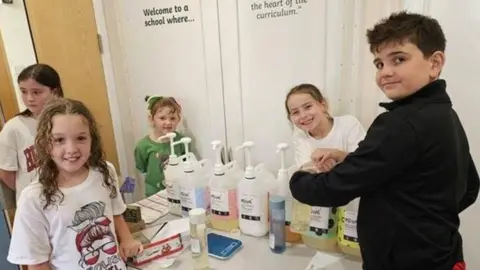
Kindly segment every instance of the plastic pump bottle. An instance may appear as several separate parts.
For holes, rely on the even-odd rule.
[[[180,182],[180,197],[182,213],[182,217],[188,217],[188,212],[192,209],[197,208],[201,208],[205,209],[208,214],[209,208],[208,182],[208,178],[201,166],[198,166],[198,164],[193,164],[191,158],[188,153],[189,153],[189,145],[191,142],[191,138],[187,137],[183,137],[180,141],[184,144],[187,157],[184,163],[184,174]]]
[[[345,206],[339,208],[338,239],[339,240],[338,245],[340,250],[345,254],[352,257],[356,260],[361,260],[361,255],[357,232],[357,223],[358,209],[360,198],[355,199]]]
[[[213,174],[210,180],[210,195],[211,217],[211,226],[215,229],[229,232],[234,229],[238,229],[239,225],[237,205],[237,182],[233,175],[226,173],[226,166],[222,164],[221,157],[222,146],[221,141],[213,141],[212,144],[216,157],[216,162],[214,165],[214,169]]]
[[[267,184],[263,181],[256,179],[256,173],[254,168],[251,163],[251,149],[254,145],[254,143],[250,141],[242,143],[244,144],[235,150],[238,151],[244,148],[245,154],[246,164],[244,178],[239,182],[237,191],[238,193],[240,203],[239,210],[240,214],[239,227],[243,234],[259,237],[265,236],[269,232],[268,215],[268,198],[269,188]]]
[[[286,169],[285,152],[288,148],[288,144],[284,143],[277,144],[277,153],[279,153],[281,161],[280,164],[281,167],[278,171],[276,183],[277,187],[277,195],[282,197],[285,201],[285,226],[286,242],[293,243],[297,243],[301,242],[301,234],[297,233],[291,231],[290,224],[292,220],[293,197],[290,190],[289,183],[291,176],[289,173],[290,169]]]
[[[180,216],[182,215],[181,211],[180,196],[179,182],[183,176],[183,169],[180,165],[183,156],[178,157],[175,153],[175,145],[182,143],[181,140],[174,142],[174,138],[176,137],[176,133],[172,132],[158,138],[159,141],[163,141],[164,139],[169,138],[171,149],[168,164],[165,169],[164,173],[165,177],[165,184],[167,191],[167,198],[169,202],[169,213],[175,215]]]

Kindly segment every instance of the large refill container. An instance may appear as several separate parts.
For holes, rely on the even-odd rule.
[[[357,260],[361,260],[361,253],[358,239],[357,228],[358,206],[359,208],[360,197],[348,203],[347,206],[339,208],[338,217],[339,215],[338,230],[338,245],[340,250],[345,254]]]
[[[183,217],[188,217],[189,210],[196,208],[201,208],[205,209],[207,213],[210,211],[209,205],[210,205],[208,184],[209,178],[203,166],[204,160],[197,162],[194,165],[188,153],[189,153],[189,145],[191,142],[191,138],[185,137],[180,140],[184,144],[187,157],[183,164],[184,174],[179,183],[180,187],[180,198]]]
[[[180,193],[179,182],[182,178],[184,174],[183,167],[179,165],[185,156],[186,155],[178,157],[175,153],[175,145],[182,143],[181,140],[174,142],[174,138],[176,137],[176,133],[172,132],[158,138],[159,141],[162,141],[168,138],[170,141],[170,146],[171,148],[168,163],[164,171],[165,180],[164,180],[167,192],[167,197],[169,204],[169,213],[178,216],[182,216],[181,206],[180,199]]]
[[[292,219],[293,201],[294,200],[289,187],[289,183],[290,181],[292,168],[286,169],[285,152],[288,148],[288,144],[284,143],[277,144],[277,152],[280,156],[281,162],[280,161],[281,166],[279,170],[278,170],[276,183],[277,187],[277,195],[285,199],[285,204],[285,237],[286,242],[291,243],[299,243],[302,241],[301,234],[293,232],[290,227]]]
[[[269,187],[267,183],[261,179],[257,179],[255,168],[252,166],[250,149],[254,146],[254,142],[249,141],[242,143],[244,144],[235,150],[238,151],[244,148],[246,163],[244,177],[238,184],[239,210],[240,219],[239,220],[239,226],[242,233],[250,236],[259,237],[265,236],[269,232],[268,213],[268,201]]]
[[[231,170],[229,174],[226,167],[221,160],[222,142],[217,140],[212,142],[212,145],[215,152],[216,160],[211,178],[209,183],[210,191],[210,204],[211,212],[210,219],[212,228],[215,229],[228,232],[239,228],[239,222],[237,200],[237,188],[238,182],[234,175],[231,174],[235,171]]]
[[[337,241],[337,208],[318,207],[312,206],[311,210],[309,228],[309,230],[302,235],[302,240],[305,245],[318,250],[323,251],[334,252],[338,252]]]

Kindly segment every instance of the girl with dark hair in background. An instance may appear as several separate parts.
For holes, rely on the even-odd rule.
[[[16,198],[18,198],[23,188],[36,178],[36,160],[34,146],[34,139],[36,134],[37,118],[47,101],[56,96],[63,97],[63,92],[59,75],[51,66],[44,64],[34,64],[25,68],[19,75],[17,80],[21,93],[22,100],[26,109],[13,118],[8,121],[0,133],[0,179],[10,188],[16,191]]]

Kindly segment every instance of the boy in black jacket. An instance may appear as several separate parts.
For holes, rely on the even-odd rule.
[[[358,218],[358,233],[365,270],[441,270],[464,269],[461,235],[458,230],[460,213],[475,202],[479,189],[479,177],[470,154],[468,141],[465,132],[446,91],[446,81],[438,79],[445,61],[445,37],[440,25],[436,20],[423,15],[399,12],[381,21],[368,31],[367,35],[377,72],[376,81],[379,87],[392,102],[379,104],[387,110],[375,119],[357,150],[343,160],[335,155],[335,150],[318,149],[312,157],[319,167],[331,157],[340,163],[328,172],[322,173],[299,171],[292,176],[290,186],[293,196],[299,201],[313,206],[332,207],[342,206],[361,196]]]

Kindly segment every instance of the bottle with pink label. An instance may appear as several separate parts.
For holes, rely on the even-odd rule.
[[[238,182],[234,176],[230,174],[226,167],[222,162],[221,158],[222,144],[220,141],[213,141],[212,145],[216,155],[216,160],[213,173],[209,183],[210,190],[211,224],[212,228],[223,231],[230,231],[239,228],[239,223],[237,203],[237,186]]]

